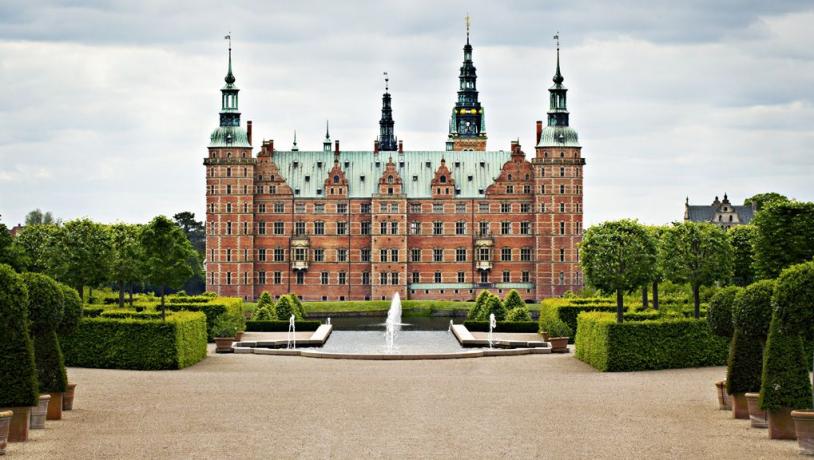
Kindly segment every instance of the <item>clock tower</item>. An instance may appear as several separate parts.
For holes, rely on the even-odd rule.
[[[478,99],[478,92],[476,86],[477,74],[472,58],[472,47],[470,43],[470,19],[467,15],[466,20],[467,36],[464,48],[464,61],[460,69],[458,99],[452,111],[449,129],[449,134],[446,146],[446,151],[486,151],[486,140],[484,109]]]

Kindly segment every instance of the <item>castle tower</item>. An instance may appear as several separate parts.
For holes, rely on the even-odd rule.
[[[396,151],[398,147],[396,138],[394,134],[394,121],[392,116],[391,97],[389,90],[389,76],[385,71],[385,91],[382,97],[382,101],[381,118],[379,123],[380,127],[380,134],[377,140],[377,150],[384,151]]]
[[[449,129],[449,134],[446,146],[446,151],[484,151],[486,147],[487,135],[486,137],[484,110],[478,99],[478,92],[476,86],[477,74],[472,58],[472,47],[470,43],[470,17],[466,16],[466,22],[467,36],[464,48],[464,61],[460,69],[458,99],[452,111]]]

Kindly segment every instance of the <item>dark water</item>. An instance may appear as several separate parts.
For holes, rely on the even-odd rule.
[[[381,331],[383,334],[386,316],[377,317],[331,317],[331,323],[336,331]],[[407,331],[447,331],[449,327],[451,317],[402,317],[403,324],[402,330]],[[456,324],[463,322],[462,318],[455,319]]]

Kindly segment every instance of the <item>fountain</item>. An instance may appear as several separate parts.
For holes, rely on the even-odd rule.
[[[452,328],[454,324],[452,319],[450,319],[449,325],[448,332],[451,332],[452,330]]]
[[[388,353],[393,352],[395,347],[395,339],[397,334],[400,329],[402,324],[401,320],[402,312],[399,293],[397,291],[393,296],[390,307],[388,311],[387,318],[385,322],[385,333],[386,349]]]
[[[492,312],[489,317],[489,330],[488,334],[489,348],[493,348],[493,330],[496,326],[496,321],[495,316]]]
[[[286,349],[296,349],[296,335],[295,320],[295,316],[293,313],[290,317],[288,331],[287,340],[287,344]]]

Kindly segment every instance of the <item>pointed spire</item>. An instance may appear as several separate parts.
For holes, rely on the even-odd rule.
[[[391,97],[389,90],[389,76],[388,72],[384,72],[385,86],[385,92],[382,97],[382,105],[380,123],[380,133],[378,138],[377,138],[379,149],[383,151],[393,151],[397,150],[397,142],[394,133],[394,121],[392,116]]]
[[[294,136],[293,143],[291,151],[298,151],[297,136],[296,130],[294,130]]]
[[[553,37],[556,41],[557,50],[556,53],[556,62],[557,60],[556,68],[556,72],[553,78],[555,84],[559,85],[563,83],[564,79],[561,73],[560,66],[560,52],[559,31]]]
[[[326,140],[330,140],[329,127],[329,120],[326,120],[326,133],[325,138]]]
[[[326,120],[326,133],[325,138],[323,142],[323,151],[328,152],[332,151],[331,150],[331,140],[329,132],[329,122],[330,121]]]
[[[227,74],[225,78],[225,82],[230,85],[235,82],[235,78],[232,71],[232,58],[231,54],[232,50],[231,43],[231,32],[224,37],[224,38],[229,41],[228,56],[228,70]]]
[[[471,18],[468,12],[467,11],[467,15],[465,17],[466,29],[467,40],[466,42],[468,46],[469,44],[470,30],[471,22]]]

